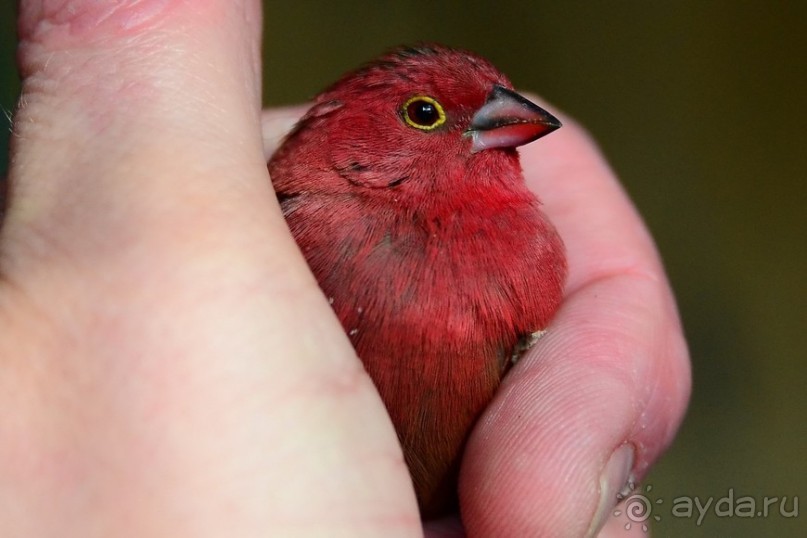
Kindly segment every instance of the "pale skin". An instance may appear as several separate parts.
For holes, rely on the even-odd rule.
[[[20,6],[22,99],[15,115],[7,207],[0,237],[0,536],[30,537],[175,536],[417,536],[424,532],[400,449],[381,402],[285,226],[264,163],[304,107],[260,112],[260,4],[245,0],[147,0],[114,7],[105,1],[23,1]],[[610,512],[623,481],[641,478],[672,440],[685,408],[690,386],[688,357],[672,295],[650,235],[593,143],[574,122],[564,117],[565,128],[522,150],[524,173],[566,242],[570,269],[565,302],[549,330],[513,369],[472,435],[464,459],[459,487],[469,536],[582,536],[606,525],[601,536],[629,536]],[[456,521],[426,524],[427,536],[461,536]],[[626,456],[621,465],[606,465],[613,452]],[[600,481],[604,468],[612,486]]]

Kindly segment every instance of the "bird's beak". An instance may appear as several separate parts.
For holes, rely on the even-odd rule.
[[[475,114],[466,134],[472,138],[472,153],[494,148],[510,148],[529,143],[561,127],[561,122],[551,114],[515,92],[495,84],[485,103]]]

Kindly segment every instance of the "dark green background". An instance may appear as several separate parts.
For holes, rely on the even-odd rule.
[[[788,496],[788,509],[797,495],[807,505],[807,298],[806,175],[807,163],[807,3],[663,1],[582,2],[508,1],[477,3],[411,1],[395,3],[367,1],[346,3],[266,2],[265,100],[268,105],[303,102],[342,73],[390,46],[420,40],[434,40],[475,50],[491,59],[522,88],[536,91],[589,126],[654,232],[677,295],[692,352],[695,384],[691,408],[675,445],[647,479],[661,521],[653,524],[655,536],[807,536],[807,513],[789,520],[774,513],[765,518],[718,517],[710,511],[701,523],[671,516],[672,499],[682,496],[721,497],[734,490],[734,496]],[[6,1],[0,9],[0,106],[12,110],[19,87],[13,69],[13,11]],[[0,137],[0,170],[6,166],[7,128]]]

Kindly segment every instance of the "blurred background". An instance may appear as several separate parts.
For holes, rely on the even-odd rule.
[[[654,536],[807,537],[807,530],[807,508],[807,185],[807,2],[649,1],[592,2],[566,1],[436,2],[412,0],[394,3],[366,0],[349,2],[265,2],[265,102],[268,106],[304,102],[343,73],[393,45],[427,39],[474,50],[490,59],[521,88],[536,92],[583,123],[595,136],[655,235],[679,302],[693,360],[694,390],[689,412],[675,444],[641,486],[662,519],[650,522]],[[14,67],[13,2],[0,5],[0,107],[12,111],[19,87]],[[731,494],[735,508],[740,497],[752,496],[760,513],[765,497],[777,499],[762,516],[716,515],[713,505]],[[702,519],[672,513],[675,498],[714,503]],[[0,175],[7,167],[8,128],[0,131]]]

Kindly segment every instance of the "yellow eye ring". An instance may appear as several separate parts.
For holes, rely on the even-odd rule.
[[[431,97],[418,95],[408,99],[403,105],[401,110],[403,119],[408,125],[417,129],[428,131],[437,128],[446,122],[446,116],[444,110],[440,103]]]

